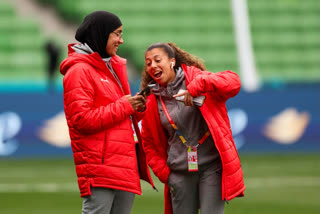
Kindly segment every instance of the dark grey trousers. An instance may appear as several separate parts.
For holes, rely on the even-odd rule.
[[[224,202],[221,198],[221,166],[216,164],[212,164],[205,167],[200,168],[198,172],[191,172],[171,171],[168,181],[170,188],[171,195],[172,199],[173,213],[176,214],[197,214],[199,206],[200,204],[200,214],[224,214]]]
[[[103,188],[95,187],[97,188],[91,188],[91,196],[83,197],[83,201],[82,214],[130,214],[133,205],[135,194],[130,192],[122,191],[113,189]]]

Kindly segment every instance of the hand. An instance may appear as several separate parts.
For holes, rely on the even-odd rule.
[[[144,96],[140,95],[138,95],[138,92],[135,96],[127,95],[124,96],[128,99],[128,100],[132,106],[135,111],[137,110],[141,110],[145,109],[146,100]]]
[[[193,106],[193,98],[189,92],[188,91],[184,91],[184,92],[179,93],[175,95],[173,95],[174,98],[182,96],[184,96],[184,101],[183,101],[186,107],[187,106]]]

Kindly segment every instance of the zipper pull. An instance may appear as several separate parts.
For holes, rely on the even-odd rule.
[[[157,188],[154,186],[153,185],[153,189],[157,192],[159,192]]]
[[[224,200],[229,206],[229,201],[225,199]]]

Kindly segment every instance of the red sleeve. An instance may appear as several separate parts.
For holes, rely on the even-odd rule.
[[[221,72],[213,73],[206,71],[202,71],[196,75],[190,82],[187,88],[190,94],[195,97],[205,93],[211,93],[224,99],[227,99],[234,96],[240,91],[241,83],[239,76],[235,73],[231,71],[225,71]]]
[[[89,70],[79,66],[74,66],[68,71],[63,80],[64,90],[64,100],[65,110],[68,120],[69,125],[71,124],[74,128],[83,133],[96,133],[112,127],[117,124],[126,119],[135,112],[129,101],[124,97],[121,98],[105,106],[96,107],[93,105],[94,97],[94,84]]]

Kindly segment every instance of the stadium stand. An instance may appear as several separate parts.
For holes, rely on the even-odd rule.
[[[1,30],[0,39],[0,77],[1,83],[32,81],[30,82],[39,81],[44,81],[45,77],[45,56],[43,51],[43,47],[45,40],[41,33],[37,24],[31,20],[23,18],[17,16],[11,5],[1,2],[0,5],[0,32]]]
[[[143,63],[144,50],[152,43],[162,41],[167,42],[171,41],[176,43],[182,48],[205,60],[209,70],[214,71],[229,69],[237,70],[237,59],[233,34],[232,19],[228,3],[220,1],[202,1],[201,5],[197,2],[187,1],[163,1],[159,2],[147,1],[119,1],[109,2],[97,0],[88,1],[82,0],[75,3],[67,0],[61,1],[51,1],[66,19],[71,19],[79,23],[85,15],[95,10],[108,10],[117,14],[121,19],[124,25],[124,34],[125,45],[119,50],[121,55],[125,55],[135,62],[139,70],[141,70]],[[51,0],[46,0],[41,2],[47,3]]]
[[[140,0],[134,1],[127,0],[117,1],[91,0],[81,0],[76,3],[70,0],[60,0],[56,1],[44,0],[46,2],[52,2],[66,19],[72,19],[79,23],[85,15],[95,10],[109,10],[119,15],[124,23],[125,40],[126,44],[122,49],[135,63],[140,70],[143,65],[143,59],[144,51],[149,44],[160,41],[171,41],[176,43],[184,49],[205,60],[208,70],[215,71],[230,69],[238,72],[238,63],[237,59],[230,1],[208,0],[196,1],[188,0],[168,1],[170,0],[156,2]],[[265,82],[277,80],[282,80],[290,82],[304,81],[311,82],[320,80],[320,24],[319,20],[320,8],[318,0],[296,1],[274,0],[266,1],[248,0],[249,16],[257,69]]]
[[[80,0],[76,2],[71,0],[38,0],[38,2],[54,6],[64,18],[65,20],[80,23],[85,15],[95,10],[106,10],[116,13],[121,19],[124,25],[124,36],[125,44],[119,50],[119,54],[134,62],[138,70],[142,70],[144,51],[153,42],[174,42],[187,51],[205,60],[207,69],[214,72],[229,69],[239,72],[236,47],[233,27],[230,1],[208,0],[195,1],[189,0],[165,1],[125,0],[112,1],[98,0]],[[296,1],[276,0],[265,1],[259,0],[248,0],[249,14],[255,58],[258,71],[264,81],[283,80],[289,82],[305,81],[310,82],[320,82],[320,24],[319,20],[320,6],[317,0]],[[7,33],[0,35],[0,70],[12,69],[11,73],[27,73],[31,71],[41,79],[44,72],[40,71],[45,61],[41,48],[44,40],[35,24],[27,20],[22,20],[15,17],[13,9],[1,4],[1,13],[0,30]],[[18,63],[14,64],[10,63],[19,59]],[[6,20],[10,21],[10,25]]]
[[[320,78],[320,24],[319,20],[320,12],[320,5],[318,0],[296,1],[275,0],[265,1],[248,0],[249,13],[250,17],[252,36],[258,70],[263,76],[263,80],[284,80],[288,82],[311,82],[315,81],[319,82]]]

